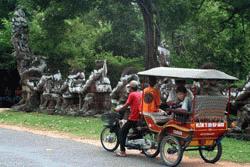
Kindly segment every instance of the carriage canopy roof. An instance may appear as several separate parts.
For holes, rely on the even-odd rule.
[[[219,80],[238,80],[237,78],[229,75],[221,71],[213,69],[198,69],[182,68],[164,67],[158,67],[147,70],[139,72],[138,75],[147,76],[151,76],[166,77],[180,79],[197,79],[197,80],[201,79],[205,79],[210,80],[208,79]]]

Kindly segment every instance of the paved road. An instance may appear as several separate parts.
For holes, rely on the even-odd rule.
[[[28,132],[24,132],[5,129],[0,129],[0,167],[152,167],[163,166],[158,159],[148,159],[141,155],[137,154],[131,155],[125,158],[115,157],[114,153],[110,153],[97,146],[69,140],[67,139],[61,139],[49,137],[41,135],[36,135]]]
[[[37,132],[34,130],[5,125],[1,125],[0,128],[0,167],[164,167],[158,157],[155,159],[149,159],[135,151],[129,151],[129,156],[125,158],[116,157],[114,154],[103,150],[99,143],[95,141],[89,141],[81,140],[69,138],[64,135],[54,135],[54,133],[49,133],[42,131]],[[215,164],[209,164],[205,163],[199,158],[192,158],[184,157],[180,165],[182,167],[246,167],[250,167],[250,164],[239,164],[231,162],[220,161]],[[55,137],[65,137],[67,138],[56,138]],[[46,134],[44,135],[37,135],[39,134]],[[54,137],[48,137],[49,136],[56,136]]]

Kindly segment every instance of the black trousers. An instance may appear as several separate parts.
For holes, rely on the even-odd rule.
[[[120,149],[120,151],[125,151],[125,146],[127,135],[129,131],[131,128],[135,128],[137,125],[137,121],[134,121],[128,120],[120,130],[119,133]]]

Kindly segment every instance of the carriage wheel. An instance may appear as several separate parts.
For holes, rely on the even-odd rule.
[[[214,163],[218,161],[221,157],[222,153],[222,146],[220,142],[217,143],[213,146],[203,146],[199,147],[199,152],[201,157],[205,162],[210,163]]]
[[[115,151],[118,147],[119,146],[118,137],[116,133],[115,132],[111,132],[110,129],[111,128],[106,127],[102,130],[100,138],[101,142],[102,145],[104,149],[111,152]]]
[[[175,137],[171,136],[165,136],[161,142],[160,149],[161,159],[164,161],[165,165],[173,167],[178,165],[182,159],[183,155],[183,151],[181,146],[179,142]]]

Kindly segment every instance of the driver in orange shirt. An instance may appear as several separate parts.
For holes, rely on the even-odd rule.
[[[160,94],[159,90],[154,87],[156,85],[157,81],[156,77],[150,76],[149,79],[149,87],[148,87],[143,90],[143,94],[142,101],[143,99],[142,106],[142,111],[145,112],[157,112],[159,111],[160,101]]]

